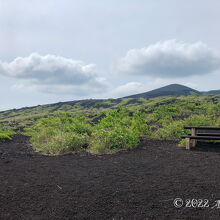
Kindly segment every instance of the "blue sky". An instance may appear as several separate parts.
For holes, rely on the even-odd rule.
[[[93,0],[83,0],[79,1],[71,0],[0,0],[0,93],[1,102],[0,110],[77,99],[118,97],[146,91],[172,83],[180,83],[201,90],[219,89],[220,75],[220,16],[219,12],[220,0],[194,0],[190,1],[170,0],[141,0],[137,1],[129,0],[113,0],[109,1]]]

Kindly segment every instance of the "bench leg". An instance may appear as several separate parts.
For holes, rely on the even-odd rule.
[[[191,139],[190,138],[186,138],[186,149],[189,150],[190,150],[191,146]]]
[[[197,142],[198,141],[194,139],[190,141],[192,141],[192,147],[196,147]]]
[[[192,145],[192,147],[196,147],[197,141],[198,140],[193,139],[192,141],[191,139]],[[197,132],[195,128],[192,128],[192,134],[190,135],[195,136],[197,135]]]

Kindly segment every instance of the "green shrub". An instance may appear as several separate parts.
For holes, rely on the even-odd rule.
[[[213,126],[215,123],[215,118],[213,118],[209,115],[193,115],[184,120],[185,124],[185,125],[192,126]]]
[[[180,139],[178,138],[186,132],[183,127],[184,125],[184,121],[174,121],[162,128],[159,128],[152,137],[160,139],[169,140],[173,140]]]
[[[65,114],[58,113],[57,117],[53,117],[43,118],[39,120],[36,124],[29,128],[25,130],[25,134],[32,136],[30,140],[36,151],[48,154],[56,154],[69,152],[74,151],[79,151],[88,145],[88,136],[92,133],[92,129],[91,125],[87,122],[85,118],[81,117],[71,117]]]
[[[138,145],[140,136],[139,133],[135,132],[134,133],[132,129],[130,129],[123,127],[116,127],[108,130],[102,129],[104,130],[99,129],[94,132],[93,133],[91,137],[90,143],[91,147],[90,148],[92,152],[99,153],[109,153],[119,151],[119,150],[132,148]]]
[[[12,139],[9,135],[2,133],[0,133],[0,140],[3,139],[7,139],[11,140]]]
[[[36,142],[36,138],[34,142],[36,144],[34,145],[36,150],[47,154],[59,154],[72,152],[76,152],[81,150],[88,145],[88,138],[86,135],[82,135],[74,133],[70,133],[58,132],[55,135],[47,137],[49,138],[47,139],[41,139],[41,142]]]
[[[120,108],[122,109],[110,111],[100,122],[95,128],[90,140],[90,151],[97,153],[108,153],[118,151],[124,149],[129,149],[137,146],[140,139],[140,135],[148,131],[148,127],[141,117],[141,113],[137,111],[132,112],[124,108]]]
[[[176,121],[172,121],[167,125],[163,127],[158,129],[153,137],[166,140],[180,140],[181,135],[185,135],[190,131],[185,130],[184,127],[185,126],[210,126],[215,125],[215,120],[210,117],[211,116],[201,115],[194,115],[182,120]]]
[[[0,140],[5,139],[12,139],[12,137],[11,136],[15,134],[14,130],[10,127],[5,126],[1,124],[0,125]]]

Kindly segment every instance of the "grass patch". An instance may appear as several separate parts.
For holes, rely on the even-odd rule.
[[[139,142],[141,134],[147,132],[148,128],[147,124],[142,120],[141,113],[137,111],[133,112],[122,108],[123,109],[110,111],[100,122],[99,124],[94,127],[94,131],[90,139],[90,150],[95,153],[108,153],[115,152],[120,150],[133,148],[137,146]]]
[[[63,113],[59,112],[56,117],[52,117],[44,118],[40,119],[36,124],[29,128],[25,129],[25,134],[31,136],[30,140],[34,149],[39,152],[50,154],[58,154],[71,152],[75,151],[79,151],[85,148],[88,144],[88,136],[91,135],[91,125],[87,122],[85,118],[81,117],[77,117],[73,118],[67,113]]]
[[[6,126],[0,124],[0,141],[3,140],[7,139],[11,140],[12,138],[11,136],[15,134],[14,130],[10,127]]]

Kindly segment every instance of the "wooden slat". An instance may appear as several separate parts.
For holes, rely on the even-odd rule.
[[[216,137],[220,136],[220,133],[197,133],[196,137],[197,136],[218,136]],[[188,136],[191,136],[193,134],[189,133]]]
[[[206,130],[204,129],[211,130],[220,130],[220,127],[216,126],[184,126],[184,129],[193,129],[191,128],[199,129],[203,129]]]
[[[220,136],[182,136],[182,138],[198,139],[205,140],[220,140]]]

